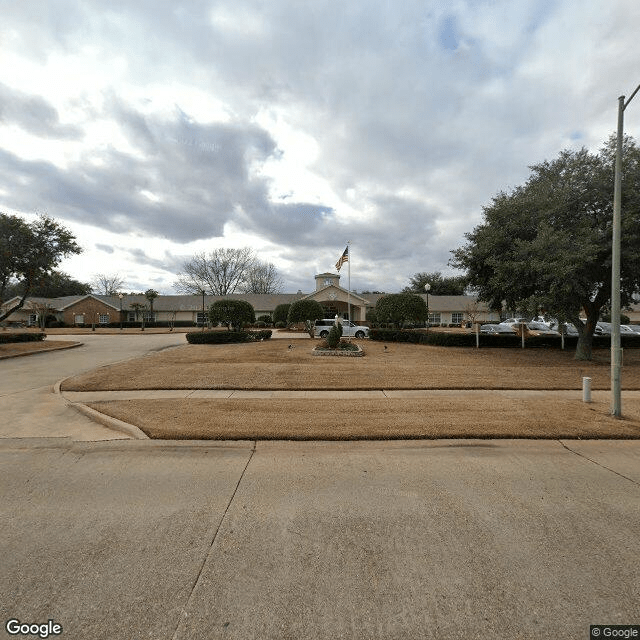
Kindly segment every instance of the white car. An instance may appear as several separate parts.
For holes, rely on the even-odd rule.
[[[355,325],[357,324],[344,319],[341,321],[343,332],[343,337],[354,337],[359,339],[368,337],[369,333],[369,326]],[[323,319],[315,321],[314,336],[317,337],[325,339],[327,337],[331,328],[335,323],[335,319]]]

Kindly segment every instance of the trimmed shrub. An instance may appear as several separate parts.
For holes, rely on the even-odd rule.
[[[239,343],[252,341],[252,334],[242,331],[235,332],[233,331],[202,331],[198,332],[191,332],[186,334],[187,341],[191,344],[220,344]]]
[[[273,314],[273,322],[277,323],[282,322],[284,327],[286,326],[288,313],[289,312],[290,304],[280,304],[275,307]]]
[[[381,329],[371,329],[369,336],[372,340],[409,343],[451,347],[476,347],[476,333],[466,333],[424,332]],[[480,333],[479,340],[480,347],[507,348],[521,348],[522,338],[514,334],[484,334]],[[561,348],[561,336],[547,335],[538,335],[525,338],[525,348]],[[621,344],[623,348],[640,348],[640,335],[621,334]],[[610,348],[610,336],[593,336],[593,348]],[[575,348],[577,344],[577,336],[565,336],[565,349]]]
[[[251,332],[250,336],[251,335],[253,339],[257,341],[266,340],[270,339],[272,336],[272,331],[268,329],[267,329],[256,332]]]
[[[283,321],[279,321],[275,323],[275,328],[284,328],[286,327],[286,323]]]
[[[215,302],[210,306],[208,314],[210,322],[215,325],[221,323],[225,325],[235,332],[241,332],[243,327],[255,323],[255,312],[253,306],[246,301],[233,299],[223,299]]]
[[[398,294],[389,294],[382,297],[376,302],[375,313],[378,321],[383,322],[390,323],[396,326],[401,326],[405,324],[423,323],[427,318],[427,307],[424,299],[416,294],[410,293],[400,293]]]
[[[267,326],[266,322],[259,320],[255,323],[254,327],[263,328]]]
[[[0,333],[0,344],[10,343],[29,342],[33,342],[42,341],[46,337],[46,333],[40,332],[42,333]]]
[[[336,349],[336,348],[340,341],[341,335],[341,331],[339,327],[334,324],[330,330],[326,340],[328,345],[330,349]]]
[[[314,338],[314,328],[313,324],[316,319],[322,319],[324,315],[324,311],[321,305],[316,300],[309,299],[298,300],[291,304],[288,312],[287,321],[288,324],[294,324],[300,322],[305,322],[305,328],[309,333],[310,337]]]
[[[264,326],[272,324],[272,320],[271,316],[267,314],[263,314],[257,318],[257,321],[266,323],[264,324],[266,325]]]

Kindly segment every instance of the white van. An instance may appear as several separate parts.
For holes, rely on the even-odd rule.
[[[369,327],[365,326],[357,325],[345,319],[341,320],[343,332],[343,337],[354,337],[359,339],[368,337],[369,333]],[[315,324],[314,333],[315,337],[323,338],[327,337],[331,328],[335,323],[335,318],[329,319],[316,320]]]

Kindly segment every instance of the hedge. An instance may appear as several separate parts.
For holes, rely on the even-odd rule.
[[[0,344],[8,343],[27,342],[31,342],[42,341],[46,337],[45,333],[39,332],[41,333],[0,333]]]
[[[209,331],[191,332],[186,334],[186,339],[191,344],[225,344],[251,342],[270,339],[272,334],[272,330],[263,330],[255,332],[248,332],[242,331],[238,332],[230,331]]]
[[[369,338],[373,340],[392,342],[401,342],[442,346],[476,347],[476,333],[466,333],[422,332],[406,330],[370,329]],[[480,347],[513,348],[522,347],[522,338],[514,334],[504,334],[500,335],[480,333],[479,340]],[[561,348],[561,336],[547,335],[538,335],[525,338],[525,348]],[[626,348],[640,348],[640,335],[621,334],[621,347]],[[592,348],[610,348],[611,341],[609,336],[593,336]],[[565,348],[574,348],[577,344],[578,336],[565,336]]]

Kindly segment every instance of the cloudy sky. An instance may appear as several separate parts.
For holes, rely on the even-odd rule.
[[[640,80],[640,2],[633,0],[407,0],[397,3],[367,0],[0,0],[0,211],[32,217],[45,212],[73,230],[85,252],[64,262],[61,268],[84,282],[97,272],[121,274],[128,290],[156,289],[169,294],[185,257],[218,247],[252,246],[262,259],[277,264],[288,291],[311,291],[315,274],[333,269],[348,240],[352,245],[351,288],[399,291],[416,271],[448,271],[449,252],[464,242],[464,234],[481,221],[482,208],[497,191],[519,185],[528,175],[528,165],[555,157],[562,148],[598,148],[616,127],[618,95],[630,95]],[[640,97],[626,110],[626,131],[640,139]]]

